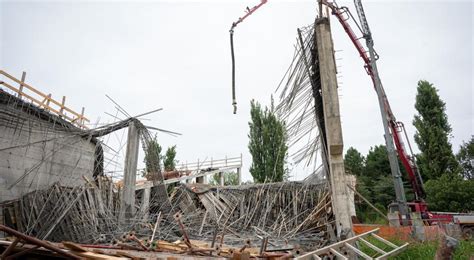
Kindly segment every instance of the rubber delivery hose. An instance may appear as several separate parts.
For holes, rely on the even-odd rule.
[[[233,38],[233,29],[231,29],[230,32],[230,43],[231,49],[232,67],[232,100],[233,110],[233,114],[236,114],[237,110],[237,106],[235,90],[235,59],[234,55]]]

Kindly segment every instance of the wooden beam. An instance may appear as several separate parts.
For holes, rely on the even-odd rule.
[[[18,98],[25,97],[35,103],[39,106],[44,108],[49,111],[53,112],[61,117],[63,117],[69,121],[74,123],[80,127],[87,128],[84,124],[86,122],[90,122],[89,118],[84,117],[84,107],[81,114],[80,114],[69,108],[65,106],[65,96],[61,103],[56,100],[51,98],[51,94],[46,95],[46,94],[36,89],[30,85],[26,83],[25,84],[26,72],[23,72],[20,80],[16,78],[2,70],[0,70],[0,74],[13,81],[19,84],[19,88],[14,87],[6,82],[1,81],[0,83],[8,88],[13,91],[17,93]],[[25,93],[24,89],[27,89],[43,99],[43,101],[39,101],[39,99]],[[79,120],[79,122],[74,122],[72,118],[65,115],[64,111],[71,113],[73,117],[77,117]],[[59,107],[59,111],[52,108],[52,104]]]
[[[26,73],[27,72],[23,71],[21,79],[21,81],[18,93],[18,98],[20,98],[21,100],[23,88],[23,84],[25,81],[26,77]]]
[[[62,99],[62,100],[59,112],[59,116],[62,117],[63,117],[63,113],[65,105],[66,97],[67,96],[63,96]]]

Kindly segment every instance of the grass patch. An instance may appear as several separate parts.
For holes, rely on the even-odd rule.
[[[398,255],[393,257],[388,258],[391,260],[430,260],[434,259],[439,243],[439,241],[428,241],[426,242],[411,242],[407,248]],[[461,240],[460,243],[455,252],[454,259],[457,260],[469,260],[474,259],[474,240]],[[370,236],[365,238],[372,244],[387,252],[393,249]],[[381,255],[363,243],[361,241],[358,246],[364,252],[370,256],[376,257]],[[397,245],[401,245],[405,243],[402,241],[391,240],[391,242]]]
[[[405,251],[394,257],[388,259],[395,260],[430,260],[434,259],[439,243],[438,241],[428,241],[430,242],[411,243]],[[468,260],[474,257],[474,240],[467,241],[465,240],[461,240],[459,245],[455,252],[454,259],[457,260]]]

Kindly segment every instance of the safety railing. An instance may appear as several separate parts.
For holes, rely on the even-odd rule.
[[[62,101],[60,102],[52,98],[52,94],[46,94],[38,90],[25,82],[26,73],[23,72],[21,80],[16,78],[2,70],[0,70],[0,74],[4,78],[14,83],[9,83],[2,79],[0,79],[0,84],[12,91],[16,94],[17,98],[26,100],[52,113],[57,115],[62,118],[83,129],[87,129],[86,122],[90,122],[90,120],[84,116],[85,109],[83,106],[81,113],[76,112],[70,108],[65,106],[66,98],[65,96],[62,97]],[[18,84],[18,87],[13,86],[14,84]]]
[[[195,172],[206,171],[216,169],[229,168],[227,167],[233,168],[242,167],[242,157],[240,156],[238,157],[233,157],[221,159],[212,159],[214,158],[203,160],[197,160],[196,162],[188,163],[187,162],[176,165],[177,170],[184,171],[197,171]]]
[[[166,176],[166,171],[164,174],[165,177],[163,183],[168,184],[185,181],[201,177],[213,175],[219,173],[242,168],[242,154],[238,157],[231,157],[222,159],[198,160],[197,162],[187,163],[183,163],[176,166],[176,170],[172,171],[173,175]],[[155,185],[152,181],[143,181],[141,182],[137,182],[136,186],[136,190],[149,188]]]

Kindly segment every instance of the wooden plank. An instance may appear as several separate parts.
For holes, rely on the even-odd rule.
[[[24,93],[21,95],[29,99],[37,104],[38,106],[43,107],[44,107],[51,112],[55,112],[54,113],[59,115],[59,111],[49,106],[47,107],[46,108],[42,101],[40,101],[37,99],[33,97],[28,94]],[[19,90],[14,87],[5,82],[1,82],[3,85],[16,92]],[[69,121],[72,122],[73,118],[70,117],[64,114],[62,114],[62,118],[63,117]],[[87,128],[86,126],[81,124],[78,122],[74,123],[82,127]],[[88,122],[90,121],[86,118],[83,119]],[[67,110],[66,106],[65,109]]]
[[[394,256],[398,254],[403,250],[410,244],[408,243],[406,243],[401,246],[390,251],[383,255],[376,258],[376,260],[381,260],[386,259],[390,256]]]
[[[128,252],[124,251],[117,250],[116,253],[117,256],[121,256],[129,258],[133,260],[140,260],[141,258],[134,255]]]
[[[387,253],[383,250],[372,244],[363,238],[358,239],[361,241],[369,247],[375,251],[377,251],[377,252],[382,254],[386,254]]]
[[[26,72],[24,71],[23,70],[21,80],[18,93],[18,98],[20,98],[21,100],[23,88],[23,83],[25,82],[26,76]]]
[[[371,234],[373,237],[382,242],[392,247],[393,248],[398,248],[398,246],[383,238],[373,233],[374,234]]]
[[[26,72],[23,72],[21,81],[2,70],[0,70],[0,74],[1,74],[20,85],[18,89],[5,82],[0,83],[4,85],[10,89],[18,94],[18,98],[24,96],[41,106],[42,105],[48,110],[53,110],[49,103],[52,103],[60,108],[60,112],[54,109],[55,113],[59,115],[64,116],[64,110],[72,114],[81,120],[77,123],[83,125],[84,121],[89,122],[91,121],[85,117],[83,113],[81,114],[69,108],[64,105],[65,97],[63,97],[63,102],[59,102],[51,98],[51,94],[47,95],[44,93],[36,89],[30,85],[24,82],[26,76]],[[24,91],[25,88],[36,94],[44,99],[43,103],[30,95],[26,94]]]
[[[128,260],[131,258],[125,257],[118,257],[107,255],[100,254],[92,252],[81,252],[71,251],[71,253],[82,257],[87,259],[102,260]]]
[[[348,258],[341,253],[334,249],[335,248],[330,248],[329,251],[335,255],[343,259],[343,260],[347,260]]]
[[[68,241],[63,241],[62,244],[68,249],[79,252],[88,252],[89,250],[83,247],[78,244]]]
[[[318,255],[326,253],[329,251],[331,251],[331,249],[343,246],[346,243],[352,242],[357,240],[360,238],[371,234],[372,235],[376,235],[373,233],[378,232],[379,228],[376,228],[376,229],[357,235],[345,240],[335,243],[330,245],[308,253],[302,256],[297,258],[298,259],[307,259],[306,257],[314,254],[318,254]]]
[[[369,256],[357,248],[348,243],[343,244],[348,248],[352,250],[357,254],[360,256],[361,256],[366,259],[370,260],[373,258]]]
[[[62,100],[59,112],[59,116],[62,117],[64,116],[63,113],[65,105],[66,97],[67,96],[63,96],[62,99]]]

